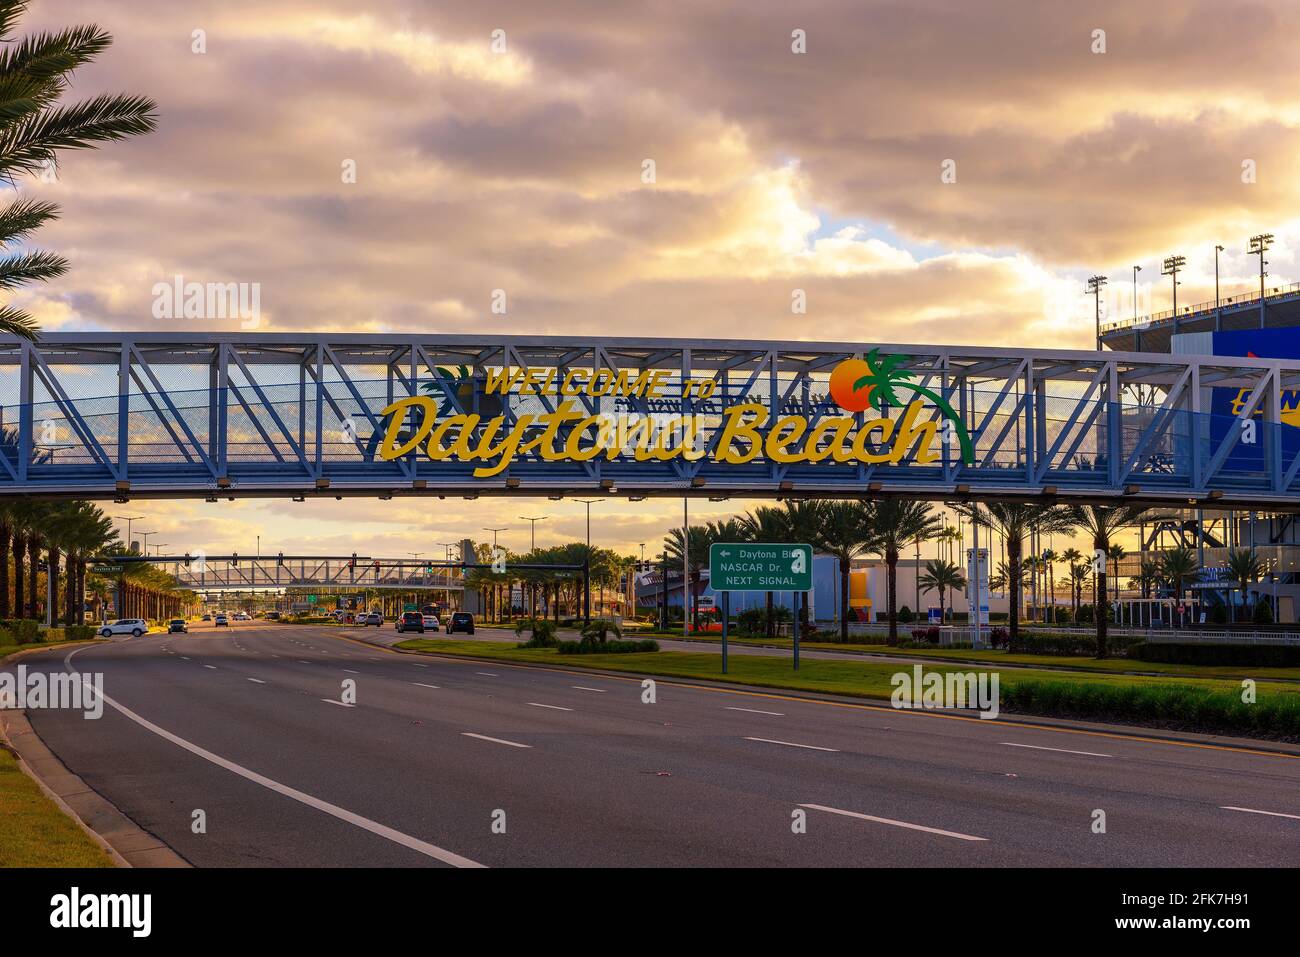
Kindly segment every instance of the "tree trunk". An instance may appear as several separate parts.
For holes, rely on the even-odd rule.
[[[1009,585],[1010,596],[1008,624],[1009,641],[1012,645],[1017,641],[1019,634],[1019,621],[1021,590],[1021,543],[1019,539],[1007,538],[1006,543],[1009,567],[1009,572],[1011,579]]]
[[[21,531],[13,535],[12,544],[12,552],[14,564],[14,609],[13,616],[18,619],[25,618],[25,599],[24,566],[26,547],[25,536]]]
[[[38,573],[41,541],[36,536],[29,536],[27,544],[28,546],[29,566],[30,573],[28,579],[28,601],[31,618],[39,619],[38,602]]]
[[[887,547],[886,552],[887,580],[887,611],[889,626],[887,644],[893,646],[898,644],[897,601],[897,565],[899,558],[898,550]],[[919,575],[919,567],[915,572]]]
[[[7,524],[0,524],[0,619],[7,619],[11,617],[11,611],[9,563],[9,549],[12,538],[12,528]]]
[[[848,640],[848,607],[850,587],[850,573],[848,561],[841,560],[840,567],[841,587],[840,626],[841,641],[846,644]]]
[[[773,638],[775,634],[774,609],[774,593],[769,591],[765,596],[765,632],[766,636],[769,640]]]

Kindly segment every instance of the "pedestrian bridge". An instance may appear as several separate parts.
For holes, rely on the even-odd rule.
[[[0,497],[82,498],[287,496],[517,495],[879,496],[1017,498],[1284,507],[1300,503],[1300,362],[1249,358],[896,344],[466,335],[307,335],[239,333],[75,333],[46,335],[38,344],[0,338]]]
[[[433,564],[412,559],[376,558],[364,556],[208,556],[193,554],[170,559],[159,557],[149,560],[175,575],[180,586],[198,591],[233,590],[274,590],[310,588],[326,593],[348,594],[367,589],[463,591],[464,585],[460,568],[443,563]]]

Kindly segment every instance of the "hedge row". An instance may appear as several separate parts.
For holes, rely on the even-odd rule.
[[[1013,653],[1020,653],[1056,656],[1095,656],[1097,651],[1096,636],[1091,634],[1035,634],[1022,631],[1014,642],[1008,641],[1008,650]],[[1107,648],[1109,654],[1122,654],[1125,649],[1138,642],[1137,638],[1115,635],[1108,635]]]
[[[559,654],[590,654],[659,652],[659,643],[653,639],[627,640],[611,640],[603,641],[585,639],[581,641],[560,641],[556,646]]]
[[[1300,666],[1300,645],[1241,644],[1187,642],[1141,642],[1130,647],[1128,653],[1129,657],[1148,662],[1203,665],[1285,666]]]
[[[1111,685],[1096,683],[1028,680],[1009,682],[1000,689],[1002,707],[1033,714],[1100,720],[1115,720],[1213,733],[1242,734],[1274,738],[1300,739],[1300,695],[1280,695],[1263,698],[1252,704],[1243,702],[1240,692],[1210,690],[1187,685],[1166,684],[1144,685]]]

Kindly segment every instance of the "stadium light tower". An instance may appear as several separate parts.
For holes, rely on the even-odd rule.
[[[1226,249],[1223,245],[1216,244],[1215,249],[1215,308],[1216,314],[1215,325],[1216,331],[1220,331],[1221,325],[1220,300],[1220,280],[1219,261],[1220,253]]]
[[[1087,280],[1086,293],[1094,296],[1095,302],[1095,314],[1096,350],[1101,352],[1100,323],[1100,295],[1101,287],[1107,283],[1107,277],[1102,275],[1094,275]]]
[[[1265,268],[1268,264],[1264,257],[1265,252],[1269,249],[1275,239],[1273,234],[1264,233],[1250,237],[1249,254],[1258,255],[1260,260],[1260,329],[1265,328],[1265,278],[1267,274]]]
[[[1176,333],[1178,329],[1177,298],[1177,288],[1180,284],[1176,277],[1185,264],[1186,257],[1181,255],[1171,255],[1164,260],[1162,266],[1162,275],[1171,276],[1173,289],[1173,308],[1174,332]]]

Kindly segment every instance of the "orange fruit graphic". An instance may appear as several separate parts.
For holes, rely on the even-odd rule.
[[[871,386],[864,386],[861,390],[854,391],[854,383],[871,372],[866,362],[859,359],[849,359],[840,363],[831,374],[829,385],[831,396],[841,408],[848,412],[856,413],[868,409],[870,398]]]

